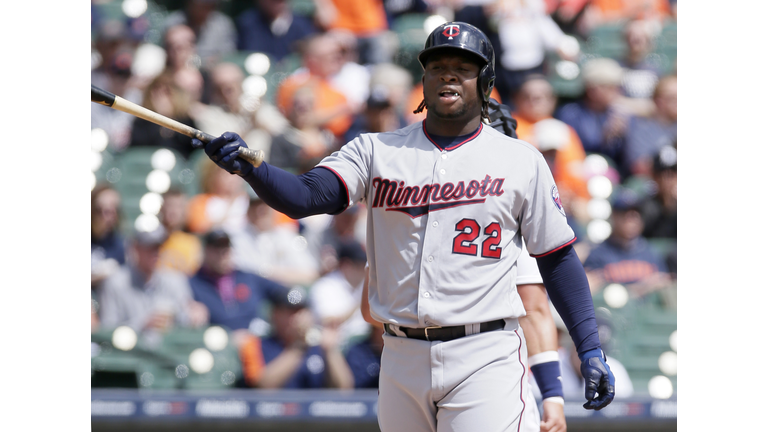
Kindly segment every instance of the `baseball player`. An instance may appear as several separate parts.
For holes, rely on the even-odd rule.
[[[529,253],[535,257],[549,296],[567,327],[581,358],[587,409],[601,409],[613,401],[614,380],[601,349],[589,287],[581,264],[571,245],[576,239],[566,220],[552,175],[541,153],[527,143],[509,137],[483,124],[494,79],[494,52],[485,34],[462,21],[440,25],[429,36],[418,58],[423,67],[424,100],[418,109],[427,109],[426,120],[392,132],[360,135],[307,172],[298,177],[264,163],[257,168],[237,157],[239,147],[248,147],[238,135],[228,132],[205,145],[206,154],[223,169],[241,176],[267,204],[295,219],[318,213],[336,214],[355,202],[364,201],[368,207],[366,245],[370,268],[368,298],[372,317],[385,327],[379,390],[378,422],[382,431],[492,431],[531,430],[524,418],[528,388],[526,343],[518,319],[526,313],[516,289],[517,260],[524,240]]]

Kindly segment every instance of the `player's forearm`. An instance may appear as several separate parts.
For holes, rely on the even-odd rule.
[[[369,268],[366,264],[365,275],[362,293],[361,298],[361,313],[365,321],[375,327],[383,329],[383,324],[375,320],[372,316],[370,311],[369,296]]]
[[[528,284],[518,286],[518,292],[522,300],[526,310],[526,316],[519,319],[520,324],[523,329],[526,339],[526,344],[529,357],[547,351],[557,351],[558,347],[557,330],[552,317],[549,307],[549,303],[544,286],[541,284]]]
[[[279,168],[263,163],[260,167],[255,169],[243,178],[253,189],[270,207],[295,219],[299,219],[310,215],[326,213],[335,213],[345,208],[346,198],[346,192],[339,183],[338,179],[331,171],[317,167],[304,174],[297,176]]]
[[[531,356],[547,351],[556,351],[558,347],[557,338],[557,331],[551,316],[546,317],[538,311],[528,312],[527,316],[520,319],[520,323],[526,338],[528,355]]]
[[[546,256],[537,258],[537,264],[551,301],[563,320],[580,354],[601,347],[596,322],[593,302],[586,275],[582,265],[571,245]]]

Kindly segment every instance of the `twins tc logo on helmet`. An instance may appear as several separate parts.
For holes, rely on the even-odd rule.
[[[562,204],[560,199],[559,192],[556,186],[557,185],[553,185],[551,192],[553,202],[563,216],[565,216],[565,212]]]
[[[450,25],[446,25],[442,34],[450,39],[453,39],[453,37],[458,36],[460,32],[460,28],[458,25],[452,24],[448,24]]]

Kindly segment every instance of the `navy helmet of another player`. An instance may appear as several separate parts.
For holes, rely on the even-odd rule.
[[[495,54],[489,39],[483,32],[468,23],[460,22],[448,22],[437,27],[427,38],[424,49],[417,55],[422,68],[425,68],[429,55],[436,51],[448,48],[466,51],[478,57],[481,67],[478,77],[478,89],[483,101],[483,116],[489,119],[488,106],[495,79]],[[423,101],[413,113],[419,113],[425,108],[427,104]]]

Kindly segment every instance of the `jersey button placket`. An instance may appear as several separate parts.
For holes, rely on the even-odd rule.
[[[434,287],[436,287],[439,279],[439,266],[438,259],[440,255],[441,240],[440,224],[438,220],[438,213],[429,212],[426,216],[425,227],[423,242],[421,269],[421,274],[419,286],[419,299],[417,302],[418,318],[421,325],[427,325],[425,320],[427,316],[434,317],[436,313],[440,313],[434,308],[435,303],[430,300],[435,299]],[[444,151],[435,159],[432,183],[443,184],[445,171],[441,166],[443,160],[448,159]]]

